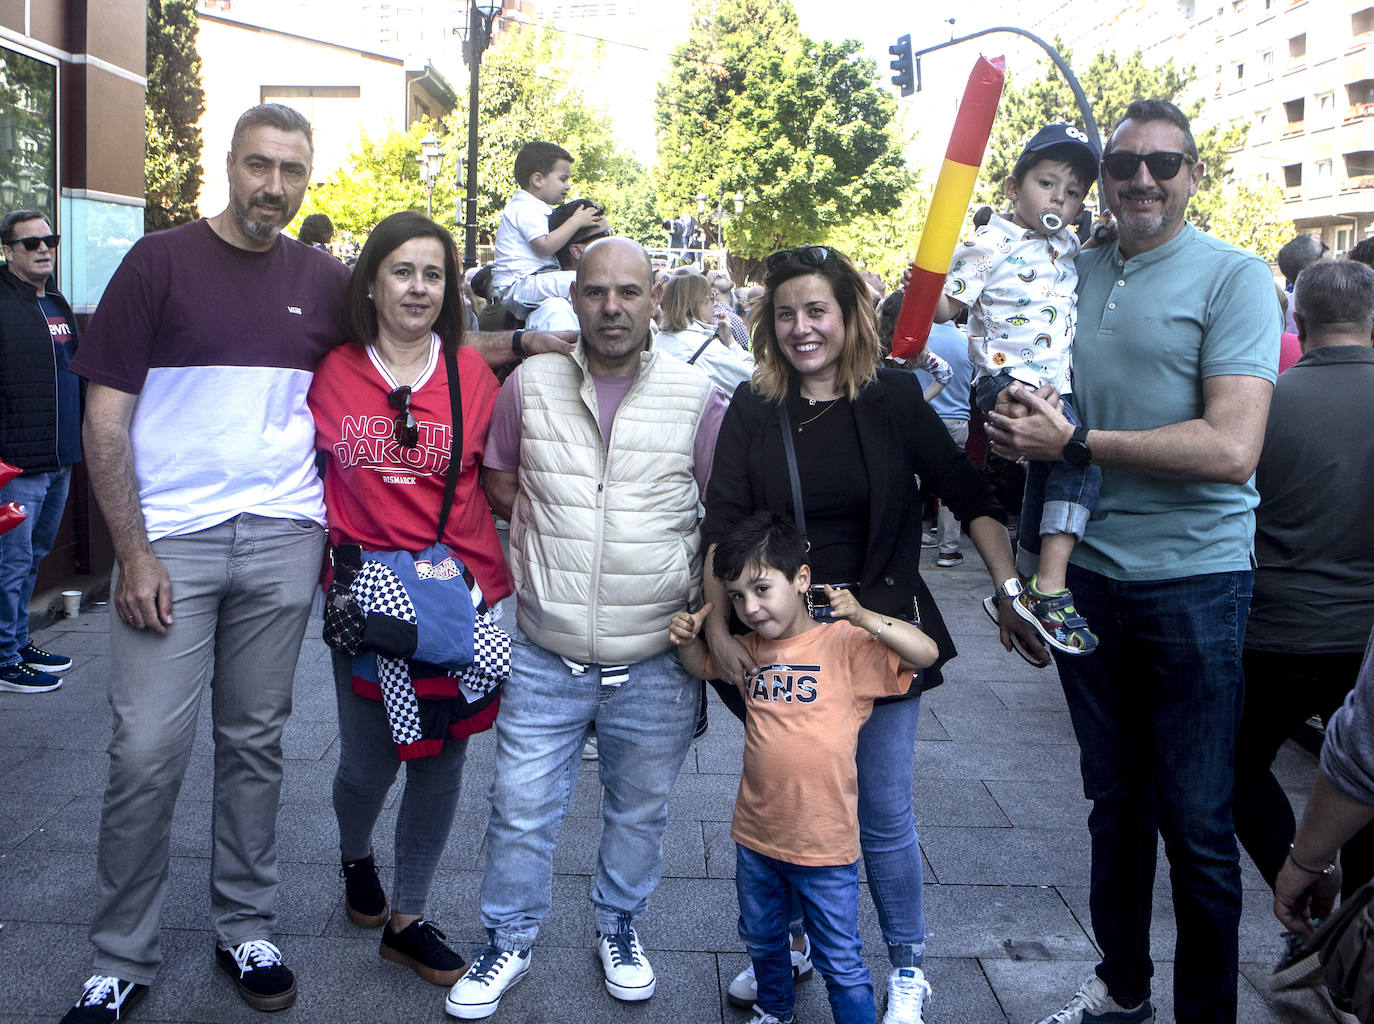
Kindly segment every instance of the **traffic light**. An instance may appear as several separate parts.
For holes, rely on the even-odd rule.
[[[902,96],[911,95],[915,90],[911,36],[907,34],[900,37],[896,44],[889,47],[889,52],[896,58],[889,63],[894,73],[891,78],[892,84],[899,89]]]

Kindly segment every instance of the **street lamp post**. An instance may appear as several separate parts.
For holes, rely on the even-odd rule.
[[[420,167],[421,177],[427,190],[427,216],[433,218],[432,198],[445,155],[439,139],[431,132],[421,143],[421,153],[417,160]]]
[[[480,62],[482,54],[490,43],[492,22],[503,7],[503,0],[469,0],[466,28],[463,32],[463,55],[469,66],[470,78],[469,101],[469,125],[467,157],[464,268],[476,267],[477,211],[478,111]]]
[[[714,212],[717,237],[716,241],[720,254],[718,258],[720,269],[728,269],[728,254],[726,242],[725,225],[727,218],[725,207],[726,197],[717,198]],[[708,196],[703,192],[699,192],[695,197],[699,220],[706,224]],[[740,191],[729,197],[733,204],[733,211],[736,216],[742,214],[746,198]]]

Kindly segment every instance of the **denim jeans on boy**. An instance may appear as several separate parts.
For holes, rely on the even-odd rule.
[[[1027,576],[1034,574],[1042,535],[1070,533],[1081,541],[1091,513],[1097,506],[1102,480],[1101,468],[1093,464],[1080,468],[1063,461],[1037,461],[1028,464],[1018,535],[1018,571]],[[1020,383],[1004,373],[989,377],[980,377],[974,384],[975,402],[985,414],[993,409],[1002,390],[1013,383]],[[1071,395],[1060,395],[1061,412],[1074,427],[1082,425],[1076,414]]]
[[[1115,581],[1070,564],[1067,581],[1079,608],[1093,624],[1100,646],[1086,657],[1054,653],[1080,749],[1085,796],[1094,802],[1088,819],[1092,848],[1090,908],[1095,938],[1104,955],[1096,971],[1116,1001],[1128,1004],[1149,994],[1152,969],[1149,940],[1158,835],[1163,836],[1168,859],[1177,929],[1174,975],[1174,1012],[1180,1024],[1235,1024],[1237,1005],[1238,926],[1241,910],[1239,855],[1232,824],[1232,784],[1235,741],[1243,700],[1241,650],[1253,584],[1249,570],[1154,581]]]
[[[59,471],[44,473],[23,473],[0,489],[0,504],[17,503],[27,512],[27,517],[11,530],[0,535],[0,668],[20,663],[19,651],[30,641],[28,611],[40,562],[50,551],[64,512],[70,482],[71,466],[63,466]]]
[[[643,913],[661,875],[661,842],[667,819],[667,801],[688,750],[698,715],[701,683],[687,675],[671,651],[629,666],[629,678],[619,686],[601,685],[600,666],[592,665],[578,675],[557,655],[539,646],[518,629],[513,639],[511,680],[504,689],[496,729],[495,777],[489,795],[491,809],[486,838],[485,871],[480,892],[481,920],[500,949],[522,950],[531,946],[551,906],[552,864],[558,829],[572,802],[587,728],[594,722],[598,740],[603,828],[591,893],[597,929],[604,934],[626,933]]]
[[[737,844],[736,888],[740,910],[739,933],[753,961],[758,988],[756,1005],[784,1021],[792,1017],[795,1000],[787,927],[792,898],[800,898],[814,962],[826,981],[828,996],[836,1024],[872,1024],[875,1018],[875,997],[870,973],[862,958],[862,943],[858,930],[858,863],[836,866],[801,866],[770,858]]]

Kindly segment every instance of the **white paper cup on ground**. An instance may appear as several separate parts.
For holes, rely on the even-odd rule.
[[[73,619],[79,616],[82,598],[82,592],[78,590],[62,591],[63,612],[66,618]]]

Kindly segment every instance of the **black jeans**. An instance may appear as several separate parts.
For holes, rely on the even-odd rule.
[[[1316,654],[1245,650],[1243,656],[1245,679],[1245,700],[1237,742],[1235,783],[1233,805],[1236,835],[1271,888],[1288,854],[1296,827],[1293,809],[1270,767],[1281,745],[1306,720],[1316,713],[1325,721],[1341,706],[1355,682],[1364,651]],[[1362,829],[1341,848],[1343,899],[1374,877],[1374,824]]]

